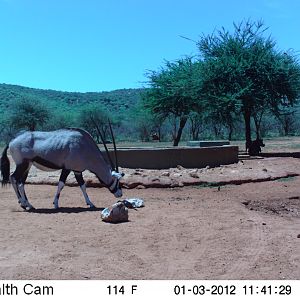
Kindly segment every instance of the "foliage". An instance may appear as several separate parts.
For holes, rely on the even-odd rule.
[[[61,113],[57,113],[51,116],[51,117],[48,121],[43,127],[44,130],[49,130],[47,131],[54,130],[55,130],[63,128],[78,127],[78,122],[76,121],[78,118],[78,112],[68,111],[70,112]]]
[[[139,139],[144,142],[148,142],[151,141],[151,134],[155,131],[156,125],[156,116],[148,109],[143,108],[142,105],[138,105],[132,112],[132,124],[134,127]]]
[[[286,107],[282,109],[281,110],[281,111],[275,113],[275,116],[280,123],[282,130],[282,134],[285,136],[287,136],[295,133],[298,126],[296,125],[299,125],[299,121],[297,124],[298,119],[296,115],[296,109],[293,107]]]
[[[34,98],[31,99],[23,98],[15,102],[11,111],[10,123],[13,128],[20,129],[26,129],[32,131],[36,130],[38,126],[42,126],[46,123],[50,116],[48,108],[42,103],[38,100]]]
[[[86,129],[92,136],[96,139],[97,143],[102,143],[102,141],[100,135],[101,134],[105,141],[107,139],[108,125],[109,113],[105,110],[99,107],[99,105],[95,104],[91,104],[89,105],[84,107],[80,112],[78,117],[78,121],[79,127]],[[99,134],[98,130],[99,128],[100,132]]]
[[[201,84],[199,73],[200,67],[200,63],[194,62],[192,58],[188,57],[174,62],[167,61],[164,68],[158,71],[153,71],[148,74],[150,89],[146,91],[144,98],[145,106],[151,110],[155,114],[162,118],[171,117],[179,119],[179,124],[176,136],[174,136],[174,146],[177,146],[180,140],[182,132],[191,111],[199,108],[200,104],[198,91]]]
[[[262,22],[242,22],[238,25],[234,24],[234,33],[231,33],[223,28],[216,33],[201,37],[198,46],[204,62],[203,83],[204,88],[203,92],[210,101],[211,105],[217,107],[216,111],[220,112],[221,116],[228,118],[230,123],[233,121],[231,114],[242,113],[245,121],[245,133],[247,141],[251,141],[251,117],[262,118],[257,116],[258,112],[262,113],[267,110],[278,111],[282,105],[291,105],[295,104],[300,94],[300,68],[295,56],[291,53],[282,53],[276,50],[275,43],[270,37],[266,38],[264,34],[267,29]]]
[[[80,127],[78,119],[83,108],[93,105],[111,113],[112,122],[116,125],[118,119],[118,126],[115,127],[116,138],[130,140],[133,133],[129,131],[132,120],[128,118],[132,109],[140,102],[140,94],[143,89],[125,89],[108,92],[79,93],[37,89],[24,87],[15,85],[0,84],[0,125],[2,125],[0,132],[0,140],[6,140],[14,135],[15,130],[10,129],[11,116],[13,111],[14,104],[20,100],[27,98],[29,102],[37,100],[48,109],[50,113],[47,121],[43,126],[39,125],[39,129],[48,130],[52,130],[64,127]],[[4,134],[4,132],[9,132],[9,134]]]
[[[131,107],[135,106],[136,103],[140,101],[140,94],[144,89],[125,89],[108,92],[91,92],[87,93],[67,92],[29,88],[15,85],[0,84],[0,111],[4,113],[9,112],[12,103],[21,98],[32,99],[37,99],[42,103],[46,104],[47,106],[53,114],[64,114],[67,112],[78,112],[85,106],[94,103],[110,111],[119,116],[126,116]]]
[[[5,116],[0,116],[2,117],[0,121],[0,141],[6,143],[4,144],[8,144],[10,140],[14,137],[17,131],[17,129],[13,127],[7,115]]]

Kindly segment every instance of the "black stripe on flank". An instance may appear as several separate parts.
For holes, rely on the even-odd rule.
[[[37,163],[45,167],[50,169],[54,169],[57,170],[65,168],[63,166],[59,166],[42,158],[38,156],[37,156],[33,158],[32,161]]]

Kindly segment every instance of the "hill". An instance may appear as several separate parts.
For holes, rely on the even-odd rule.
[[[37,99],[43,102],[49,109],[64,111],[77,110],[86,104],[93,103],[97,103],[111,112],[114,112],[119,115],[121,114],[125,114],[140,101],[140,94],[143,89],[123,89],[106,92],[89,92],[85,93],[75,92],[67,92],[52,90],[47,90],[24,87],[23,86],[6,84],[0,84],[0,111],[3,112],[7,111],[11,105],[15,100],[23,98],[32,99]]]

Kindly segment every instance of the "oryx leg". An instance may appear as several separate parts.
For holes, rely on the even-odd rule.
[[[86,189],[86,185],[82,175],[82,173],[78,172],[74,172],[75,177],[81,189],[85,199],[87,205],[91,207],[89,208],[95,208],[94,204],[91,202],[87,194]]]
[[[58,201],[59,201],[60,194],[65,184],[67,178],[70,173],[70,170],[64,169],[62,169],[62,172],[60,176],[57,191],[53,202],[55,209],[58,209],[59,207]]]
[[[22,208],[25,209],[26,209],[25,203],[24,203],[20,193],[18,189],[17,181],[16,180],[14,176],[12,174],[10,177],[10,181],[16,194],[18,199],[18,203],[20,203]]]
[[[25,161],[24,162],[18,165],[17,166],[15,171],[10,177],[11,182],[13,186],[15,192],[18,198],[18,202],[20,203],[22,208],[26,210],[28,208],[29,210],[34,208],[29,202],[26,195],[24,185],[27,178],[30,167],[30,166],[29,162]]]
[[[30,209],[34,209],[34,208],[29,202],[25,192],[25,183],[28,176],[29,170],[31,166],[30,164],[28,167],[28,168],[23,175],[21,179],[21,183],[19,185],[19,190],[22,197],[23,198],[24,198],[26,203],[26,207],[28,207]]]

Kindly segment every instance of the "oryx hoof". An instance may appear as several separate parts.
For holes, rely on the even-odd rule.
[[[26,206],[24,205],[20,205],[22,209],[26,211]]]
[[[31,206],[33,207],[28,207],[27,211],[30,212],[37,210],[34,208],[36,207]]]

